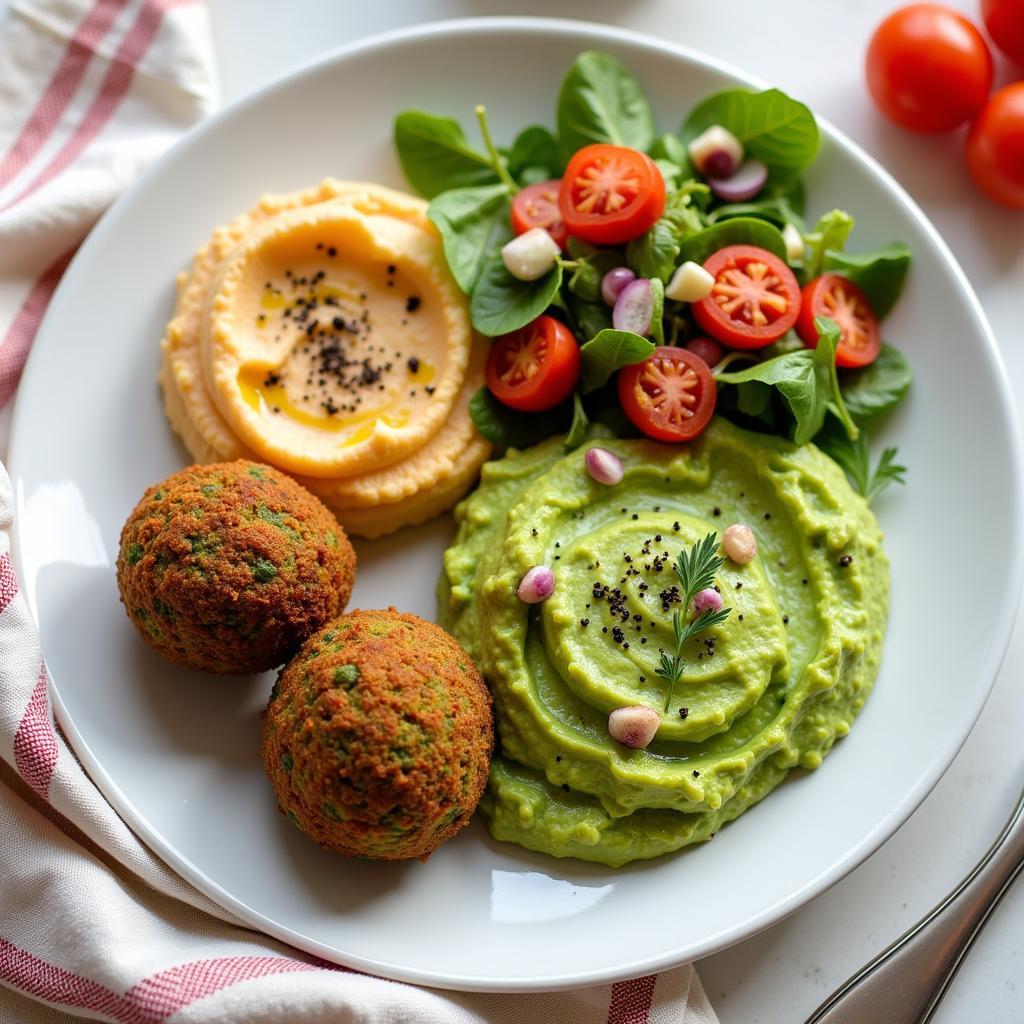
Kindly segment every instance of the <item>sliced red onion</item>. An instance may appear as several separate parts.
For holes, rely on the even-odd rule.
[[[645,748],[654,738],[661,721],[661,716],[652,708],[640,705],[614,709],[608,716],[608,731],[611,738],[624,745],[634,748]]]
[[[621,266],[609,270],[603,277],[601,283],[601,294],[606,305],[613,307],[623,290],[631,283],[636,280],[636,275],[629,267]]]
[[[768,174],[767,167],[760,161],[748,158],[732,175],[725,177],[708,176],[708,184],[717,197],[728,202],[743,202],[756,196],[764,187]]]
[[[517,590],[517,595],[522,602],[529,604],[541,603],[550,597],[554,590],[555,580],[552,570],[545,566],[539,565],[531,568],[524,575]]]
[[[628,331],[646,336],[650,328],[653,306],[653,293],[649,280],[641,278],[633,281],[624,288],[615,303],[612,314],[613,325],[616,330]]]
[[[609,450],[599,447],[591,447],[585,455],[585,466],[588,473],[595,481],[608,485],[616,485],[623,479],[624,471],[621,459]]]
[[[694,597],[692,603],[694,613],[699,616],[707,611],[711,611],[716,612],[721,610],[723,606],[723,600],[719,592],[712,587],[700,590]]]
[[[686,344],[685,348],[701,358],[711,367],[715,366],[723,358],[725,351],[723,346],[715,340],[704,337],[699,337],[693,339]]]

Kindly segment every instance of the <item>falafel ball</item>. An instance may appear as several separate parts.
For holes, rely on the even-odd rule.
[[[355,580],[355,554],[343,529],[322,503],[292,479],[269,466],[241,461],[188,467],[147,490],[122,529],[116,577],[126,613],[148,643],[164,658],[193,668],[226,674],[248,674],[278,667],[315,631],[345,608]]]
[[[308,640],[279,676],[263,719],[262,748],[265,766],[283,812],[303,831],[323,846],[350,856],[389,860],[423,859],[467,824],[485,788],[494,736],[490,693],[468,655],[452,637],[435,624],[391,608],[386,611],[356,611],[337,619]]]

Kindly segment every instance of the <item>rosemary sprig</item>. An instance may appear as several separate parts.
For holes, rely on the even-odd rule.
[[[731,612],[730,607],[717,610],[708,609],[691,620],[693,598],[701,591],[712,586],[717,572],[725,562],[725,558],[717,554],[717,533],[711,532],[688,551],[680,552],[673,567],[682,587],[684,595],[681,608],[676,608],[673,615],[674,650],[672,654],[661,652],[659,665],[654,671],[669,683],[665,706],[666,713],[670,706],[674,688],[682,676],[684,665],[684,649],[687,642],[696,635],[726,620]],[[684,624],[683,611],[689,619]]]

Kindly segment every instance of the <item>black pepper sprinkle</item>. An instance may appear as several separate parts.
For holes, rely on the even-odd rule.
[[[406,312],[411,313],[416,311],[421,306],[421,299],[417,296],[410,296],[406,302]]]
[[[738,615],[738,620],[741,621],[743,621],[744,617],[743,613]]]
[[[807,585],[808,583],[808,579],[805,578],[801,580],[802,585]]]
[[[334,258],[337,254],[337,250],[334,246],[329,246],[326,251],[329,258]]]
[[[742,589],[743,584],[742,581],[737,581],[735,585],[735,589],[738,590]]]
[[[631,517],[632,520],[638,520],[638,514],[634,513]]]
[[[853,560],[853,555],[845,554],[839,558],[838,563],[840,567],[845,568],[851,564]]]
[[[640,675],[638,680],[642,683],[646,682],[646,676]]]
[[[783,623],[784,624],[788,624],[789,620],[789,616],[788,615],[784,615],[782,619]]]
[[[556,755],[556,759],[555,757],[556,762],[561,762],[562,758],[561,755]]]
[[[588,626],[590,621],[589,618],[581,618],[580,621],[581,626],[585,627]]]
[[[570,788],[568,784],[564,784],[563,783],[562,788],[566,793],[570,792]]]
[[[767,512],[765,512],[763,518],[766,520],[770,520],[771,516],[771,514]]]
[[[720,507],[714,507],[712,513],[713,517],[720,517],[722,513]]]
[[[420,360],[416,357],[410,357],[407,362],[407,365],[410,372],[414,374],[418,372],[420,367]]]
[[[678,712],[680,719],[685,720],[688,716],[689,712],[687,707],[680,707]]]

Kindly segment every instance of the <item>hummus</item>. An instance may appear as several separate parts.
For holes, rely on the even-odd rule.
[[[494,689],[501,748],[482,807],[495,836],[542,852],[618,865],[702,841],[772,790],[793,767],[815,768],[860,710],[877,674],[888,607],[888,569],[877,521],[834,462],[814,447],[747,432],[717,418],[696,442],[680,447],[639,440],[601,441],[625,463],[624,481],[611,487],[594,482],[583,469],[586,446],[566,455],[558,438],[484,466],[481,487],[456,510],[460,530],[447,553],[440,588],[441,621],[468,650]],[[687,646],[685,672],[665,710],[667,683],[656,674],[660,650],[672,650],[672,612],[679,599],[672,564],[679,551],[736,521],[750,525],[758,538],[758,556],[746,566],[726,562],[715,579],[731,615]],[[639,703],[655,708],[663,721],[646,749],[629,749],[608,737],[608,712]],[[554,569],[555,593],[541,605],[527,606],[516,597],[517,584],[529,568],[540,563]]]
[[[254,457],[288,471],[318,495],[352,533],[376,537],[449,508],[471,485],[489,449],[468,417],[468,399],[482,383],[486,343],[471,333],[465,299],[448,273],[439,239],[421,200],[378,186],[328,180],[313,189],[264,199],[253,209],[216,231],[179,284],[178,304],[163,341],[164,361],[160,376],[168,418],[198,462]]]

